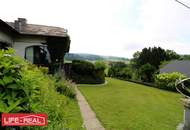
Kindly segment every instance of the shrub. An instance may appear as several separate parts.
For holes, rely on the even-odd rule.
[[[98,70],[105,70],[106,68],[106,64],[102,61],[96,61],[95,64],[95,69]]]
[[[91,84],[104,83],[105,81],[105,76],[104,72],[105,66],[103,63],[99,62],[97,62],[94,64],[90,62],[84,61],[74,60],[72,63],[71,69],[69,77],[71,79],[76,83],[87,84]]]
[[[44,113],[48,114],[48,126],[46,127],[48,130],[55,129],[62,129],[66,127],[68,120],[65,115],[66,115],[64,109],[67,105],[69,103],[69,99],[65,96],[60,94],[56,91],[55,82],[48,75],[43,73],[40,69],[19,57],[15,56],[13,48],[8,50],[0,50],[0,107],[0,113],[4,112],[9,113],[9,112],[14,113]],[[71,90],[67,89],[64,94],[70,96],[67,92]],[[33,128],[28,127],[24,128],[25,130]],[[40,129],[38,126],[33,129]],[[60,84],[64,85],[64,81]],[[70,85],[67,82],[66,85]],[[0,129],[4,129],[1,126]]]
[[[95,68],[95,65],[94,67],[93,63],[85,61],[75,60],[73,61],[72,62],[72,68],[76,73],[81,74],[91,74],[92,72]]]
[[[54,78],[55,82],[55,86],[58,93],[59,92],[61,94],[62,94],[71,98],[75,98],[76,94],[75,91],[75,87],[74,89],[75,85],[75,84],[70,81],[64,80],[64,79],[60,77],[55,77],[57,78],[51,77]]]
[[[25,73],[27,63],[26,63],[22,60],[14,55],[14,50],[10,49],[8,50],[4,50],[0,51],[0,77],[0,95],[1,99],[0,104],[1,104],[0,108],[0,112],[28,112],[32,111],[32,106],[31,106],[32,101],[36,99],[38,90],[39,90],[39,87],[35,85],[35,83],[34,81],[31,85],[30,81],[28,81],[28,77],[31,75],[24,75]],[[32,105],[35,105],[34,102]]]
[[[121,77],[125,79],[131,79],[132,77],[132,73],[131,68],[127,67],[126,67],[122,69],[120,73]]]
[[[152,82],[154,78],[153,77],[154,72],[155,74],[156,68],[148,63],[143,65],[142,65],[139,70],[139,73],[142,81],[145,82]]]
[[[169,90],[176,91],[175,87],[175,83],[177,79],[183,79],[187,77],[182,74],[178,72],[174,72],[172,73],[165,73],[159,74],[155,76],[155,83],[161,88]]]
[[[112,62],[110,65],[110,67],[108,71],[108,76],[111,77],[122,79],[131,79],[133,74],[131,66],[128,65],[123,62]]]
[[[48,70],[49,72],[48,67],[41,67],[40,65],[39,69],[45,74],[48,74]]]
[[[123,71],[124,73],[124,68],[128,67],[127,66],[124,62],[111,62],[110,65],[110,67],[108,71],[108,76],[111,77],[121,78],[124,74]]]

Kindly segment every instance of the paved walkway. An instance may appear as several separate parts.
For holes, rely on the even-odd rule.
[[[103,126],[101,125],[100,121],[96,118],[96,114],[94,112],[90,107],[88,103],[84,97],[78,89],[76,86],[76,88],[77,98],[78,102],[81,112],[84,122],[84,124],[87,130],[105,130]]]

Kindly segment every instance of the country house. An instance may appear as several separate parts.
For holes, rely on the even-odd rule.
[[[24,18],[19,18],[13,22],[6,22],[0,19],[0,49],[6,49],[7,47],[11,47],[15,49],[17,54],[33,63],[41,66],[45,66],[49,67],[50,72],[54,73],[54,72],[63,67],[63,63],[65,52],[69,52],[70,44],[70,37],[66,29],[58,27],[49,26],[32,24],[28,24],[26,19]]]

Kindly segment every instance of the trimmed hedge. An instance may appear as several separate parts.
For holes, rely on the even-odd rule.
[[[70,71],[69,75],[66,76],[68,77],[76,83],[81,84],[100,84],[105,82],[105,78],[104,69],[105,69],[104,65],[101,64],[103,63],[98,63],[94,64],[90,62],[77,60],[74,60],[71,65]]]
[[[177,79],[183,79],[187,77],[182,74],[178,72],[174,72],[172,73],[165,73],[159,74],[155,76],[155,82],[150,83],[141,81],[134,80],[121,77],[119,77],[117,78],[123,80],[136,83],[144,85],[151,87],[157,88],[169,91],[176,92],[177,92],[176,88],[175,87],[175,83]]]

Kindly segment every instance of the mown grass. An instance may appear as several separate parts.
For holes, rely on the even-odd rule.
[[[71,129],[76,130],[74,129],[79,130],[85,130],[83,123],[83,119],[82,119],[79,107],[77,101],[75,100],[70,99],[69,104],[66,104],[68,105],[64,108],[63,108],[66,114],[65,113],[66,118],[65,116],[67,123],[65,124],[67,124],[66,128],[70,130],[70,129],[73,130]]]
[[[79,85],[80,90],[84,95],[102,123],[107,130],[175,130],[177,125],[183,120],[183,106],[180,100],[181,96],[179,94],[158,89],[138,84],[120,80],[115,79],[107,78],[108,84],[106,85],[95,86],[87,85]]]

